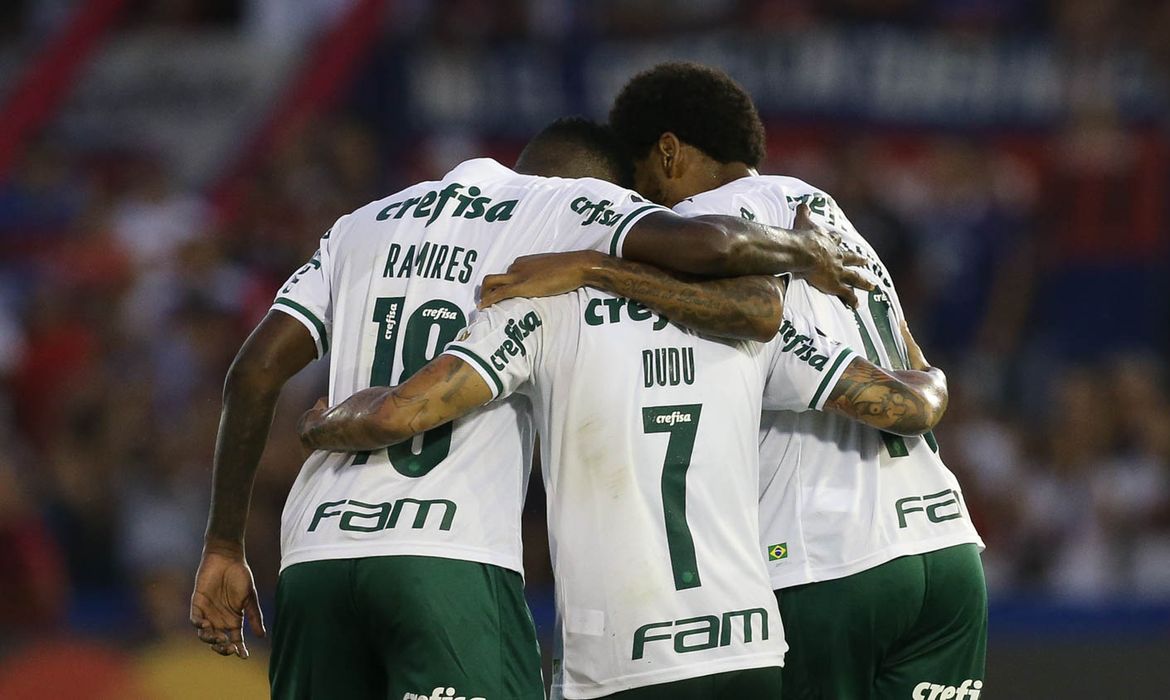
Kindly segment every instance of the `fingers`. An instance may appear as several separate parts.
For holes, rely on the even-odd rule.
[[[847,269],[843,271],[841,278],[844,285],[851,287],[861,289],[865,291],[873,291],[876,287],[875,282],[866,275],[854,269]]]
[[[214,646],[230,643],[230,637],[227,632],[210,627],[198,630],[197,636],[201,642]]]
[[[864,256],[855,252],[846,250],[842,252],[842,261],[845,266],[854,267],[868,267],[868,259]]]
[[[242,628],[233,628],[230,632],[230,645],[237,656],[242,659],[246,659],[250,656],[243,638]]]
[[[481,296],[478,308],[482,310],[507,299],[516,297],[516,288],[512,285],[506,284],[502,284],[496,286],[489,290],[485,290]]]
[[[803,201],[797,208],[793,226],[794,229],[805,229],[814,227],[811,217],[811,210]]]
[[[509,273],[507,274],[491,274],[484,277],[481,284],[481,289],[486,292],[488,290],[496,286],[510,283],[512,281],[513,275]]]
[[[229,656],[236,655],[243,659],[248,658],[248,653],[246,648],[241,644],[237,644],[229,641],[224,643],[212,644],[211,649],[222,656]]]
[[[856,294],[852,288],[843,287],[841,291],[836,294],[849,308],[856,310],[859,303]]]
[[[926,359],[920,347],[915,340],[909,329],[907,322],[903,319],[900,323],[900,331],[904,342],[906,346],[909,363],[912,369],[922,370],[930,367],[929,363]]]
[[[266,637],[266,629],[264,624],[262,612],[254,593],[245,607],[246,616],[252,633],[261,638]]]
[[[510,297],[502,294],[502,290],[506,289],[513,280],[513,276],[508,274],[494,274],[485,276],[481,284],[481,291],[480,300],[477,306],[481,310]]]

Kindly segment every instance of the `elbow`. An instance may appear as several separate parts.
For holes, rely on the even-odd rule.
[[[929,409],[928,414],[929,426],[922,432],[926,432],[935,428],[942,419],[946,412],[949,404],[949,396],[946,384],[945,376],[939,371],[941,378],[941,386],[936,390],[931,392],[930,400],[928,403]]]
[[[779,309],[774,314],[758,315],[746,318],[744,324],[745,332],[743,336],[747,339],[764,343],[771,341],[775,336],[779,328],[780,323],[778,319],[782,318],[782,306],[778,305]]]
[[[759,281],[763,286],[760,296],[764,299],[757,307],[757,311],[748,317],[746,326],[750,329],[749,339],[761,342],[767,342],[773,339],[778,331],[783,319],[785,290],[784,283],[773,277],[760,277]]]
[[[947,410],[949,399],[945,376],[939,369],[930,369],[930,374],[934,375],[932,385],[924,388],[916,393],[918,401],[922,408],[912,420],[905,421],[897,432],[902,435],[910,437],[920,436],[934,429],[941,421]]]
[[[765,343],[769,341],[775,336],[777,328],[773,325],[755,322],[749,330],[746,337],[751,340]]]
[[[937,426],[945,412],[945,405],[940,407],[931,403],[927,403],[922,412],[910,420],[900,422],[898,429],[889,431],[905,437],[917,437],[931,431]]]

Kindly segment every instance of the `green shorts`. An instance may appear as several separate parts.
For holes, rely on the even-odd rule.
[[[388,556],[357,559],[325,560],[292,565],[283,571],[278,582],[270,673],[273,699],[388,698],[395,700],[438,697],[488,698],[492,700],[544,700],[539,649],[532,620],[524,598],[521,575],[496,566],[458,560],[415,556]]]
[[[902,557],[851,576],[784,589],[777,593],[789,648],[784,667],[785,700],[930,700],[949,699],[978,700],[983,685],[987,632],[987,594],[981,562],[976,545],[960,545],[920,555]]]
[[[782,674],[779,667],[739,670],[642,687],[605,696],[611,700],[777,700],[781,697]]]

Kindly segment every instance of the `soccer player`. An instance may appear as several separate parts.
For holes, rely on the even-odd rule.
[[[761,547],[778,597],[791,649],[785,667],[785,698],[977,698],[982,687],[986,641],[986,588],[979,553],[983,545],[970,520],[958,482],[944,464],[932,434],[909,438],[861,427],[830,412],[766,412],[761,435]],[[787,307],[809,317],[819,331],[863,351],[868,359],[889,369],[907,367],[907,347],[895,331],[904,319],[896,290],[882,261],[827,194],[795,178],[759,176],[755,170],[764,154],[764,130],[749,95],[725,73],[693,64],[663,64],[632,78],[615,98],[610,123],[634,156],[636,188],[650,199],[688,215],[719,212],[780,226],[793,223],[797,203],[806,203],[818,220],[842,237],[847,248],[863,256],[879,283],[854,310],[797,280],[788,288]]]
[[[300,368],[331,350],[330,394],[339,399],[365,387],[395,383],[419,370],[465,327],[479,281],[523,253],[594,248],[697,274],[731,275],[793,271],[833,293],[848,294],[847,282],[863,283],[833,240],[821,233],[780,230],[729,217],[682,218],[610,182],[624,179],[625,168],[607,131],[582,119],[558,122],[531,141],[513,171],[489,159],[468,160],[436,182],[421,183],[342,217],[321,239],[319,252],[290,278],[229,369],[214,462],[212,506],[190,614],[200,638],[222,654],[247,655],[242,636],[243,612],[258,635],[264,632],[243,538],[253,479],[280,389]],[[270,677],[275,697],[543,697],[538,651],[521,584],[520,513],[527,480],[532,430],[529,415],[512,401],[420,436],[411,444],[354,455],[315,453],[307,459],[289,495],[282,519],[282,563]],[[750,278],[713,287],[733,316],[746,300],[777,297],[768,279]],[[743,324],[751,330],[758,321],[744,314]]]
[[[798,317],[786,318],[771,342],[717,340],[698,335],[631,301],[592,288],[544,299],[513,299],[487,309],[439,357],[398,387],[366,389],[327,411],[321,403],[302,418],[300,433],[307,448],[366,451],[400,443],[495,400],[486,411],[517,394],[530,400],[540,435],[563,662],[559,693],[568,698],[706,700],[779,697],[785,643],[774,596],[759,550],[757,425],[761,407],[799,411],[826,408],[909,435],[933,427],[945,406],[945,380],[939,371],[887,373],[863,360],[852,362],[853,351],[819,334]],[[874,412],[848,398],[860,374],[870,398],[896,402],[905,410]],[[780,293],[758,312],[780,325]],[[618,278],[632,265],[615,263]]]

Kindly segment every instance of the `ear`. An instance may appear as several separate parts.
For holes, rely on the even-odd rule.
[[[680,176],[682,169],[683,150],[681,142],[676,135],[671,132],[664,132],[660,137],[655,148],[658,164],[668,179],[674,179]]]

